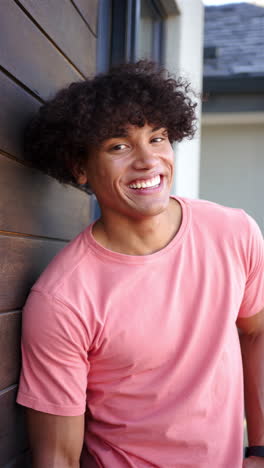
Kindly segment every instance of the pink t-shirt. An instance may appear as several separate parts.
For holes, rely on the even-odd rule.
[[[59,415],[79,415],[86,412],[86,425],[81,467],[128,468],[213,468],[242,468],[243,416],[243,388],[240,349],[235,321],[238,315],[245,317],[258,313],[264,306],[264,249],[262,236],[255,222],[241,210],[228,208],[206,201],[177,198],[182,207],[182,224],[175,238],[162,250],[148,256],[131,256],[112,252],[99,245],[92,236],[90,226],[62,250],[50,264],[33,287],[23,312],[23,364],[17,401],[21,404],[43,412]],[[96,462],[89,460],[88,449]]]

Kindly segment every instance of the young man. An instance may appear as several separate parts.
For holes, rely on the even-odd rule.
[[[264,446],[263,385],[264,248],[262,236],[254,221],[243,210],[227,208],[210,202],[170,196],[174,168],[172,142],[194,135],[195,106],[188,97],[188,86],[167,76],[166,72],[147,62],[120,66],[105,75],[69,86],[41,108],[27,135],[27,152],[35,165],[63,182],[87,183],[97,197],[101,210],[101,217],[64,248],[51,263],[33,287],[23,312],[23,362],[18,399],[19,403],[28,407],[28,420],[34,468],[148,468],[241,468],[243,447],[243,379],[240,347],[236,324],[240,327],[245,377],[245,387],[250,445]],[[246,467],[264,467],[262,447],[244,462]]]

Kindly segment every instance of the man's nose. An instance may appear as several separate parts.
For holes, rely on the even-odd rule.
[[[158,162],[157,154],[154,153],[153,148],[149,147],[142,146],[137,148],[136,148],[133,161],[133,166],[137,169],[148,169],[152,168],[156,166]]]

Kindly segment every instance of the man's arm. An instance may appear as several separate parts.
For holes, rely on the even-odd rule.
[[[31,409],[27,409],[27,417],[30,445],[32,456],[32,468],[79,468],[80,464],[80,457],[83,444],[84,434],[84,415],[78,416],[58,416],[36,411]]]
[[[240,334],[240,340],[243,363],[244,377],[245,401],[245,407],[247,422],[249,446],[264,445],[264,309],[256,315],[246,318],[238,318],[237,323]],[[264,458],[252,457],[245,462],[245,466],[250,467],[264,467]]]

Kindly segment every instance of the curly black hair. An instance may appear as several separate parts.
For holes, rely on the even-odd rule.
[[[167,128],[170,142],[179,141],[186,137],[190,138],[194,135],[196,118],[195,113],[196,103],[191,100],[189,95],[190,85],[181,78],[176,79],[170,76],[167,71],[153,62],[142,60],[135,63],[124,64],[113,68],[108,72],[80,82],[74,82],[68,87],[59,91],[54,98],[44,104],[28,126],[25,136],[25,148],[26,158],[35,167],[54,177],[63,183],[77,183],[74,174],[82,168],[89,155],[89,149],[118,133],[129,124],[141,127],[146,123]]]

